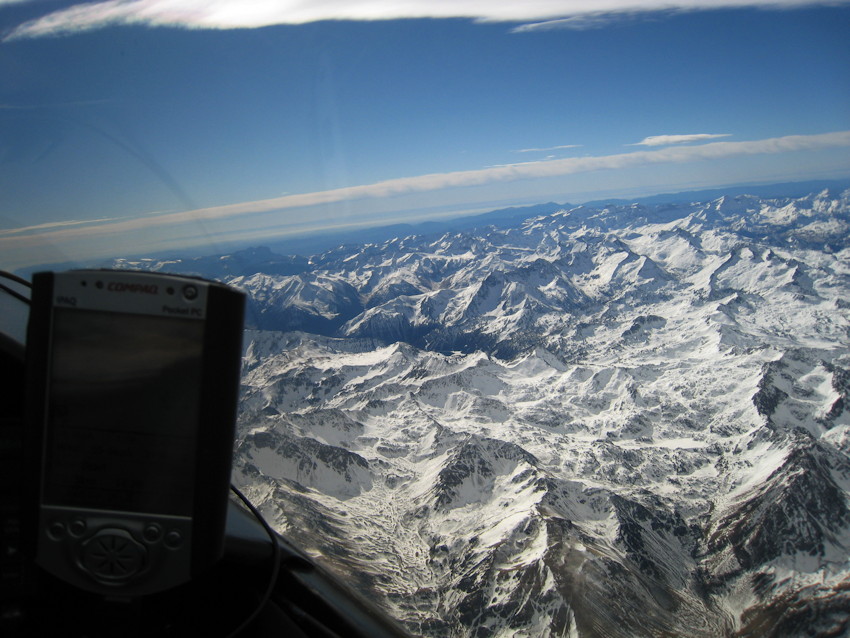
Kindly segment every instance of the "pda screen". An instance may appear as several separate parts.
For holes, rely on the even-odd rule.
[[[195,457],[202,359],[203,321],[56,308],[54,317],[45,464],[44,499],[45,504],[96,509],[176,515],[192,515]]]

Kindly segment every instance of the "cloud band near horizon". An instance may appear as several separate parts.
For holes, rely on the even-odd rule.
[[[695,142],[703,142],[708,140],[731,136],[731,134],[691,134],[687,135],[661,135],[649,136],[640,141],[630,146],[647,146],[652,147],[679,144],[683,144]]]
[[[751,141],[716,142],[693,146],[673,147],[656,150],[644,150],[612,155],[579,157],[531,162],[447,173],[436,173],[404,178],[397,178],[369,184],[185,211],[119,220],[78,221],[65,229],[45,224],[0,232],[0,250],[4,243],[32,240],[55,242],[160,227],[228,219],[245,215],[269,213],[299,208],[373,198],[389,198],[403,195],[521,180],[554,177],[604,170],[615,170],[647,165],[722,159],[738,156],[780,153],[850,146],[850,130],[813,135],[795,135]]]
[[[850,4],[850,0],[570,0],[528,0],[520,3],[515,0],[396,0],[391,3],[380,0],[254,0],[250,2],[243,0],[102,0],[79,4],[47,14],[19,25],[8,32],[3,39],[8,40],[70,34],[117,25],[137,25],[202,29],[256,28],[284,24],[302,24],[325,20],[365,21],[422,18],[462,18],[488,22],[539,22],[518,27],[518,32],[538,27],[593,28],[617,15],[632,15],[663,11],[679,12],[745,8],[782,9]],[[28,0],[0,0],[0,4],[24,3]]]

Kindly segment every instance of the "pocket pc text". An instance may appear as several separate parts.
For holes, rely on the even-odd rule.
[[[222,555],[241,359],[244,295],[222,284],[188,277],[131,271],[80,270],[35,274],[27,343],[29,462],[37,471],[33,481],[30,517],[36,564],[52,575],[80,589],[108,595],[139,596],[163,591],[188,581],[208,568]]]

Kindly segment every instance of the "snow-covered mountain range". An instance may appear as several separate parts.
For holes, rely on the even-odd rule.
[[[802,198],[725,197],[702,203],[571,207],[520,221],[513,226],[399,238],[376,244],[343,247],[309,258],[284,258],[263,249],[195,262],[122,262],[123,266],[199,272],[220,277],[251,294],[234,478],[278,529],[382,604],[415,634],[430,636],[733,636],[848,635],[850,627],[850,192],[825,191]]]

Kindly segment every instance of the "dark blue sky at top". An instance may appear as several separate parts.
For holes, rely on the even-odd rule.
[[[648,136],[667,134],[728,134],[730,142],[850,130],[850,10],[843,7],[779,11],[747,10],[651,15],[626,19],[598,29],[510,32],[514,24],[481,24],[466,20],[412,20],[377,22],[323,22],[303,25],[215,31],[120,26],[75,35],[0,42],[0,229],[65,220],[131,216],[235,203],[434,173],[473,170],[495,165],[576,156],[627,153],[643,147],[630,146]],[[21,23],[33,6],[0,7],[0,29]],[[616,190],[618,174],[608,174],[606,185]],[[567,145],[577,148],[518,152]],[[755,169],[740,180],[761,178]],[[651,186],[663,191],[664,177]],[[800,160],[787,159],[788,172]],[[559,194],[569,198],[569,182]]]

